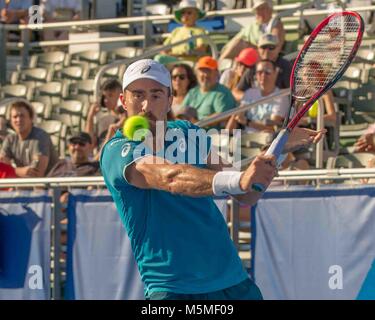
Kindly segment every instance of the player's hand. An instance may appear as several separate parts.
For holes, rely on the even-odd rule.
[[[243,173],[240,180],[240,188],[244,191],[251,190],[251,186],[255,183],[264,185],[266,189],[271,182],[273,178],[277,173],[276,162],[275,157],[272,155],[264,156],[266,155],[258,155],[252,162],[249,166]]]
[[[327,131],[328,130],[324,129],[317,131],[309,129],[296,127],[291,133],[289,137],[288,141],[285,146],[283,151],[284,153],[291,152],[292,152],[299,149],[303,147],[306,147],[313,143],[315,144],[319,142],[323,137]]]

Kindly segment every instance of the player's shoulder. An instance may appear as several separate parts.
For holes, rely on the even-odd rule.
[[[139,143],[140,142],[130,140],[123,135],[120,129],[115,134],[103,147],[101,151],[100,161],[101,163],[105,160],[103,159],[109,160],[119,155],[124,158],[128,156],[131,152]]]
[[[183,131],[184,132],[186,132],[191,129],[192,130],[196,130],[200,129],[199,127],[188,121],[184,120],[176,120],[174,121],[168,121],[167,126],[168,129],[179,129]]]

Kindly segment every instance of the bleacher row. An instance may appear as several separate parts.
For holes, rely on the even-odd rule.
[[[126,47],[109,51],[86,51],[73,54],[69,54],[63,51],[55,51],[32,55],[26,68],[18,66],[17,70],[12,72],[7,85],[0,87],[0,116],[9,120],[9,104],[1,103],[2,98],[22,98],[31,102],[36,112],[36,124],[50,134],[61,158],[66,155],[66,140],[73,131],[83,130],[90,105],[95,99],[94,95],[95,77],[100,68],[117,60],[137,57],[144,53],[143,48],[133,47]],[[341,146],[336,146],[335,157],[340,153],[351,153],[350,145],[362,134],[369,124],[375,122],[374,96],[375,92],[375,67],[374,60],[375,54],[374,43],[370,41],[364,41],[355,60],[343,77],[336,85],[333,90],[341,124],[336,130]],[[123,65],[107,70],[101,80],[101,83],[108,78],[121,78],[127,66]],[[221,71],[232,66],[233,60],[220,60],[219,67]],[[224,36],[214,40],[219,46],[225,42]],[[303,41],[298,41],[300,46]],[[248,153],[252,153],[251,149]]]

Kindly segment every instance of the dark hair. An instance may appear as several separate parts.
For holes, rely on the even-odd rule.
[[[14,109],[25,108],[28,112],[30,116],[31,119],[33,119],[35,113],[33,108],[31,104],[30,104],[25,101],[21,100],[13,102],[10,106],[10,112]]]
[[[273,68],[274,69],[278,68],[277,67],[276,63],[273,61],[269,59],[264,59],[260,60],[256,63],[258,64],[264,62],[268,62],[272,64]]]
[[[189,79],[189,84],[187,90],[188,91],[197,85],[197,79],[192,68],[188,65],[183,63],[174,64],[170,71],[171,76],[174,69],[178,68],[182,68],[186,70],[188,81]],[[173,94],[174,95],[175,95],[174,91]],[[172,90],[173,92],[173,87]]]
[[[120,82],[116,79],[108,79],[103,83],[101,87],[101,91],[114,90],[118,89],[122,91],[122,87]]]

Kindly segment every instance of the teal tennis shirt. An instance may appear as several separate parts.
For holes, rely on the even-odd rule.
[[[143,143],[132,141],[124,137],[121,131],[117,131],[114,137],[106,143],[102,151],[100,163],[105,182],[112,196],[123,224],[128,234],[141,277],[145,285],[145,295],[160,291],[190,294],[213,292],[236,285],[248,277],[233,243],[230,238],[225,220],[215,204],[212,197],[192,197],[180,195],[154,189],[140,189],[129,184],[125,177],[126,169],[135,161],[150,154],[147,149],[142,147]],[[203,131],[186,121],[167,122],[167,131],[164,149],[156,154],[176,163],[187,163],[196,162],[192,165],[202,168],[206,167],[205,163],[210,147],[210,139],[206,136],[204,141],[193,139],[191,133]]]

